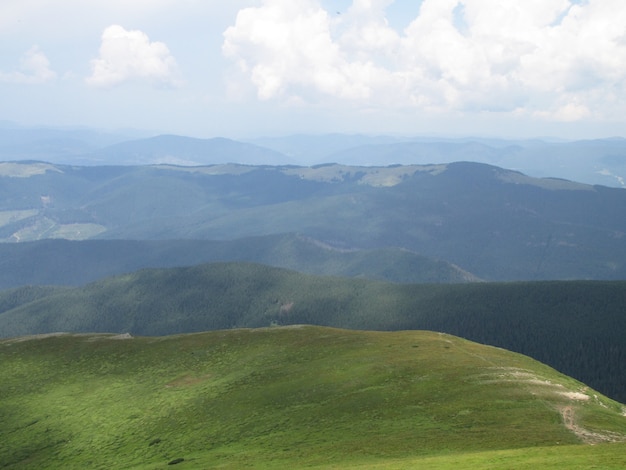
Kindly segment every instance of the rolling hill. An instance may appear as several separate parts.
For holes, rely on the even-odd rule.
[[[179,464],[181,468],[456,468],[587,468],[591,464],[605,468],[619,468],[626,463],[624,444],[609,444],[626,438],[626,418],[620,405],[576,381],[526,357],[442,334],[427,332],[380,333],[308,327],[236,330],[158,338],[103,335],[57,335],[0,341],[0,417],[0,454],[4,468],[102,468],[157,469]]]
[[[325,165],[315,167],[218,165],[202,167],[152,166],[126,167],[75,167],[32,163],[0,163],[0,241],[28,241],[51,238],[161,240],[189,239],[226,240],[294,232],[342,250],[397,248],[450,263],[485,280],[584,279],[626,279],[626,191],[553,179],[537,179],[493,166],[469,163],[418,166],[360,167]]]
[[[584,382],[617,400],[626,402],[626,317],[623,312],[626,301],[626,281],[572,281],[450,284],[394,284],[376,281],[307,275],[287,270],[248,263],[215,263],[184,268],[150,269],[105,279],[82,287],[60,288],[23,287],[0,292],[0,335],[6,337],[57,332],[113,332],[144,336],[167,335],[211,330],[278,325],[309,324],[364,330],[412,330],[425,329],[444,332],[526,354]]]

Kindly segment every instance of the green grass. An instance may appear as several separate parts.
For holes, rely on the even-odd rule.
[[[377,463],[371,461],[363,464],[350,465],[337,468],[384,470],[390,470],[414,468],[422,470],[457,470],[461,468],[470,468],[474,470],[499,470],[504,469],[525,470],[548,469],[579,470],[599,469],[604,470],[622,470],[626,463],[626,443],[613,443],[594,446],[563,446],[543,447],[461,454],[452,456],[443,456],[397,460],[393,460]]]
[[[590,431],[626,434],[626,419],[619,404],[585,389],[584,385],[526,357],[446,335],[427,332],[360,332],[314,327],[295,327],[252,330],[233,330],[158,338],[115,339],[107,335],[65,335],[0,342],[0,463],[5,468],[165,468],[172,459],[185,458],[180,468],[345,468],[409,468],[419,463],[420,468],[449,468],[456,462],[471,458],[485,467],[498,459],[534,462],[543,455],[557,462],[576,453],[557,450],[582,441],[564,426],[559,408],[572,406],[578,425]],[[583,455],[606,448],[608,460],[612,446],[574,446]],[[560,391],[584,393],[591,397],[585,401],[567,399]],[[551,385],[534,383],[530,378],[550,381]]]

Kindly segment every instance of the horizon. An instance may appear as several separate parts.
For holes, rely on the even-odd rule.
[[[341,134],[410,136],[432,138],[471,138],[587,140],[626,137],[626,47],[622,25],[626,23],[626,4],[615,0],[557,0],[508,4],[486,0],[423,0],[414,2],[349,0],[237,0],[227,3],[163,0],[156,2],[95,0],[89,3],[69,0],[61,7],[42,0],[26,3],[7,0],[0,7],[0,35],[6,48],[0,60],[0,119],[28,127],[87,128],[113,132],[124,130],[205,138],[220,136],[238,140],[277,136]]]
[[[491,140],[507,142],[524,141],[537,141],[547,143],[572,143],[599,140],[626,140],[626,135],[609,135],[601,137],[578,138],[574,137],[569,138],[552,135],[536,135],[517,137],[512,135],[490,134],[467,134],[435,133],[411,134],[387,132],[335,132],[331,131],[307,132],[283,132],[277,130],[263,134],[229,136],[220,134],[210,135],[194,135],[190,133],[177,133],[164,130],[140,128],[109,128],[75,124],[60,125],[50,124],[27,124],[4,119],[0,119],[0,130],[43,130],[67,132],[94,132],[103,134],[116,135],[123,139],[119,143],[128,141],[150,139],[155,137],[170,136],[202,140],[221,139],[226,139],[243,142],[252,142],[265,139],[287,139],[295,137],[309,137],[320,138],[336,136],[351,137],[387,137],[400,140],[413,141],[425,140],[442,141],[483,140]]]

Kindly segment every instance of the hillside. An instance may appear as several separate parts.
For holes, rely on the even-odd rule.
[[[626,194],[624,190],[551,179],[538,179],[492,166],[468,163],[418,166],[360,167],[325,165],[315,167],[219,165],[200,167],[179,167],[170,165],[127,167],[75,167],[32,163],[0,163],[0,241],[19,242],[53,238],[77,239],[188,240],[229,240],[294,232],[341,250],[366,250],[396,248],[450,263],[485,280],[626,279]]]
[[[0,243],[0,290],[27,285],[82,285],[109,276],[131,272],[144,268],[177,267],[217,261],[245,261],[292,269],[306,273],[375,279],[407,283],[439,283],[476,281],[478,278],[444,261],[430,259],[409,251],[396,248],[348,251],[334,248],[317,240],[294,234],[282,234],[223,241],[203,240],[92,240],[74,241],[54,239],[20,243]]]
[[[626,428],[623,406],[527,357],[442,334],[426,332],[374,333],[311,327],[236,330],[158,338],[100,335],[58,335],[0,341],[0,417],[0,453],[5,468],[99,468],[158,469],[178,462],[181,468],[285,468],[306,467],[329,468],[452,468],[493,468],[494,462],[518,468],[547,467],[558,464],[574,469],[593,463],[607,469],[625,465],[624,444],[583,445],[625,440]]]
[[[246,327],[266,327],[272,325],[313,324],[364,330],[408,330],[425,329],[444,332],[526,354],[584,382],[619,401],[626,402],[626,317],[624,313],[626,281],[592,282],[581,281],[447,284],[394,284],[373,281],[306,275],[286,270],[245,263],[218,263],[185,268],[144,270],[103,280],[78,288],[67,288],[42,292],[41,288],[22,288],[0,292],[0,335],[5,337],[62,331],[73,332],[113,332],[152,336]]]

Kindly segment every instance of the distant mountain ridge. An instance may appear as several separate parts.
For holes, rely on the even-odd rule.
[[[460,161],[483,163],[523,172],[534,177],[554,177],[587,183],[626,188],[626,138],[617,138],[571,141],[504,139],[472,137],[464,138],[367,136],[361,135],[331,135],[314,136],[300,135],[257,139],[250,141],[283,152],[300,159],[301,164],[313,165],[321,163],[334,162],[346,165],[370,165],[450,163]]]
[[[190,167],[169,165],[83,167],[32,163],[0,163],[0,240],[7,242],[40,240],[44,238],[162,240],[230,240],[294,232],[337,248],[356,250],[395,248],[450,263],[485,280],[580,279],[626,279],[626,190],[589,185],[558,179],[529,177],[521,173],[489,165],[465,162],[431,165],[394,165],[386,167],[360,167],[330,164],[311,167],[287,166],[259,166],[230,164]]]
[[[82,165],[129,165],[165,163],[179,165],[203,165],[225,163],[238,163],[250,165],[292,165],[309,166],[328,163],[357,166],[386,166],[394,164],[436,164],[466,161],[489,164],[523,172],[534,177],[551,177],[614,187],[626,188],[626,139],[620,137],[577,141],[566,141],[551,139],[505,139],[478,137],[453,138],[441,137],[344,134],[296,135],[234,140],[220,137],[202,138],[132,131],[107,132],[90,129],[41,128],[20,126],[10,123],[0,123],[0,160],[9,161],[36,160],[59,164]]]
[[[252,165],[282,165],[295,163],[294,161],[275,151],[251,144],[220,137],[206,139],[202,139],[172,135],[160,135],[154,137],[123,142],[103,148],[84,157],[83,161],[92,164],[125,165],[166,164],[195,166],[234,163]]]

